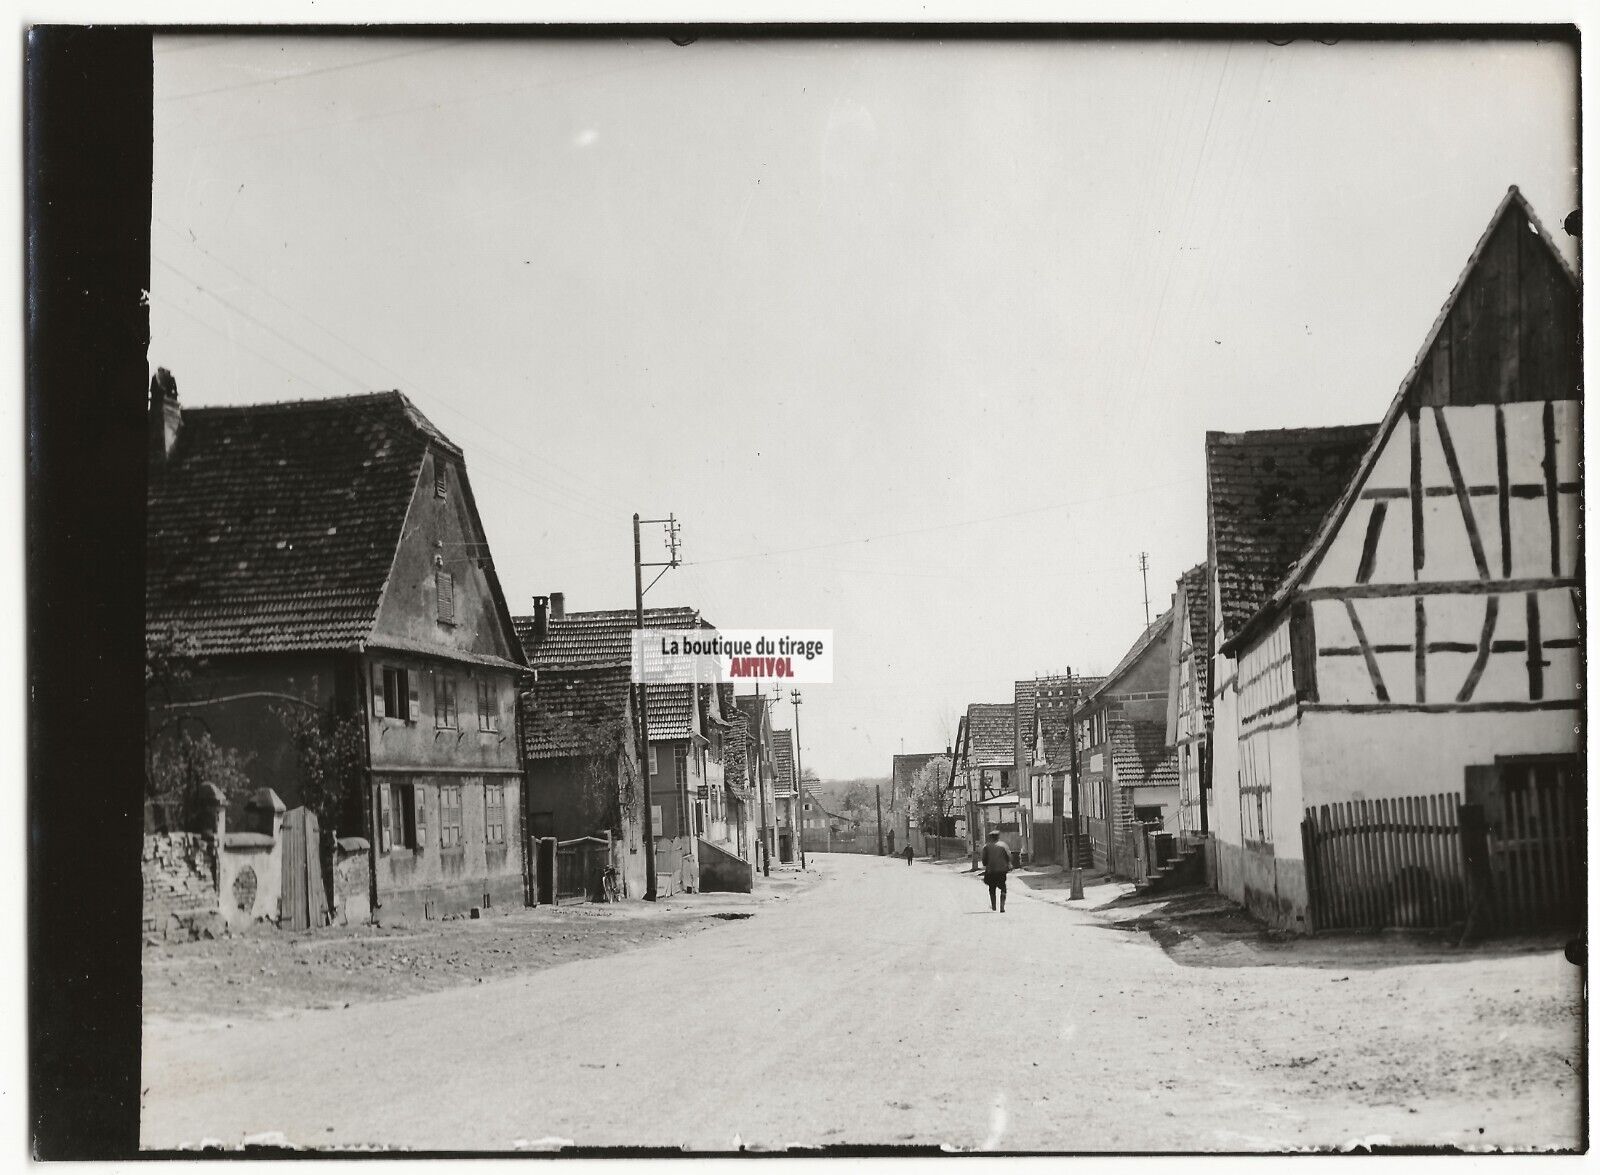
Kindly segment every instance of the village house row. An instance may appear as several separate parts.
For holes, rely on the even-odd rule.
[[[1454,924],[1472,914],[1475,874],[1491,908],[1476,913],[1509,928],[1579,916],[1584,882],[1580,349],[1577,281],[1525,200],[1513,187],[1495,212],[1381,421],[1370,425],[1206,434],[1207,532],[1194,538],[1205,557],[1176,582],[1171,608],[1149,625],[1109,674],[1019,680],[1009,701],[969,705],[950,749],[894,758],[890,829],[923,851],[932,835],[955,836],[948,849],[969,853],[996,829],[1023,860],[1104,869],[1150,887],[1181,876],[1204,880],[1278,929]],[[917,811],[918,779],[929,770],[949,772],[942,812]]]
[[[561,592],[533,599],[531,614],[513,615],[502,591],[460,450],[398,392],[242,407],[181,408],[173,376],[160,370],[151,385],[147,557],[147,790],[144,864],[146,933],[191,935],[265,920],[295,928],[381,917],[443,918],[500,907],[600,895],[609,869],[620,897],[644,897],[651,853],[659,892],[751,889],[756,870],[795,861],[811,789],[798,787],[792,732],[776,728],[767,696],[735,696],[732,686],[650,685],[648,763],[640,764],[629,665],[634,611],[568,611]],[[711,627],[691,608],[646,609],[646,627]],[[649,770],[654,845],[644,843],[643,770]]]

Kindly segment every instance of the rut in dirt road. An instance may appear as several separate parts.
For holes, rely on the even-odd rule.
[[[653,1145],[718,1150],[856,1143],[1029,1150],[1243,1150],[1385,1138],[1397,1144],[1575,1145],[1578,1139],[1577,972],[1554,953],[1354,969],[1182,966],[1145,935],[1114,929],[1088,913],[1035,899],[1015,877],[1006,914],[992,913],[977,877],[920,862],[826,855],[813,859],[824,879],[811,892],[687,938],[450,991],[224,1027],[147,1026],[142,1144],[157,1149],[270,1134],[292,1145],[507,1150],[533,1145]]]

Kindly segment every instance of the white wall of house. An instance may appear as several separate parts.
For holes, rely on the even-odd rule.
[[[1210,677],[1213,695],[1211,829],[1215,845],[1214,883],[1218,891],[1236,901],[1243,901],[1242,832],[1240,813],[1240,760],[1236,663],[1231,657],[1219,654],[1213,660]],[[1211,576],[1212,648],[1220,648],[1226,636],[1217,577]]]
[[[1403,712],[1349,714],[1311,711],[1300,720],[1305,803],[1308,808],[1353,800],[1462,793],[1466,766],[1491,764],[1500,756],[1577,752],[1581,748],[1573,713],[1544,711],[1427,715],[1425,730],[1419,732],[1416,715]]]

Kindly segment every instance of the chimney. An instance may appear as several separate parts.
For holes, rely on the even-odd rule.
[[[543,643],[548,634],[549,604],[549,598],[545,596],[533,596],[534,615],[533,643],[537,645]]]
[[[560,619],[564,618],[565,613],[563,592],[551,592],[549,599],[551,619]]]
[[[147,423],[148,433],[148,455],[151,466],[158,467],[164,464],[176,441],[181,425],[181,410],[178,402],[176,380],[165,367],[158,368],[150,383]]]

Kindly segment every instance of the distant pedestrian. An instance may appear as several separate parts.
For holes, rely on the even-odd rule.
[[[1007,875],[1012,865],[1011,855],[1007,846],[1000,841],[998,832],[991,831],[980,858],[984,873],[984,880],[988,888],[992,910],[1005,911]],[[998,891],[998,908],[995,900]]]
[[[903,853],[908,867],[912,864],[914,855],[912,846],[908,844],[905,848]]]

